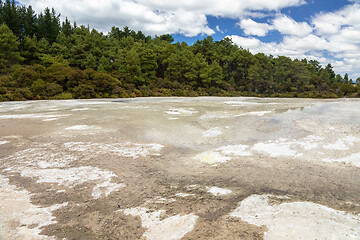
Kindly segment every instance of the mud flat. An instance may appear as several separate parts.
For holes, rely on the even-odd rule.
[[[0,103],[0,239],[141,239],[145,240],[198,239],[360,239],[360,100],[267,99],[261,98],[154,98],[87,100],[41,101]]]

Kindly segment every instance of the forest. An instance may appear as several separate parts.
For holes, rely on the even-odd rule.
[[[343,77],[335,73],[331,64],[324,67],[316,60],[294,59],[284,56],[275,57],[261,53],[253,54],[248,50],[236,45],[228,38],[215,42],[210,36],[198,41],[190,46],[183,42],[174,43],[174,38],[169,34],[152,37],[125,27],[121,29],[115,26],[106,34],[83,25],[77,26],[76,22],[71,23],[66,17],[61,23],[60,16],[54,9],[47,8],[37,15],[31,6],[21,6],[10,0],[0,1],[0,101],[87,98],[115,98],[161,96],[244,96],[277,97],[331,98],[344,97],[360,97],[360,78],[354,83],[346,73]]]

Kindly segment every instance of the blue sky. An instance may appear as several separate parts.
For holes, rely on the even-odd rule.
[[[123,0],[91,0],[83,1],[61,0],[19,0],[20,4],[31,5],[38,13],[46,7],[53,7],[64,16],[78,23],[88,25],[100,31],[107,32],[113,26],[123,27],[128,25],[131,29],[139,30],[151,35],[172,34],[176,41],[185,41],[189,44],[210,35],[217,41],[227,37],[231,38],[234,43],[254,53],[262,52],[276,56],[283,55],[300,59],[305,58],[319,61],[324,66],[329,63],[333,65],[336,72],[342,75],[348,73],[353,80],[360,76],[360,0],[224,0],[220,1],[216,0]]]
[[[300,6],[283,8],[279,12],[283,13],[289,16],[293,19],[298,22],[311,22],[311,17],[319,13],[324,12],[330,12],[338,10],[352,2],[345,0],[314,0],[312,1],[307,1],[307,3]],[[237,24],[240,20],[237,18],[216,17],[210,15],[206,17],[210,28],[214,29],[218,26],[223,32],[217,32],[211,36],[216,40],[220,40],[229,35],[236,35],[245,36],[244,31]],[[187,37],[182,34],[173,34],[175,41],[184,41],[190,44],[192,44],[198,40],[204,38],[204,35],[201,34],[193,37]],[[265,37],[261,38],[263,42],[280,42],[283,36],[278,32],[273,32]],[[260,18],[253,18],[260,22],[265,23],[272,20],[271,16]],[[267,14],[276,14],[276,12],[271,12]],[[267,12],[262,12],[265,14]]]

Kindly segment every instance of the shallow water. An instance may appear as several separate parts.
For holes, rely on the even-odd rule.
[[[356,100],[341,100],[336,102],[318,103],[312,106],[302,108],[292,111],[291,114],[295,114],[300,115],[305,118],[318,118],[325,121],[337,122],[356,123],[360,123],[360,101]]]
[[[214,238],[225,239],[274,239],[274,231],[261,227],[263,222],[252,220],[253,215],[267,214],[266,219],[279,219],[276,231],[282,236],[288,235],[289,228],[281,227],[282,219],[274,210],[266,213],[266,209],[282,209],[290,224],[299,221],[313,221],[310,215],[301,215],[305,208],[296,206],[296,211],[302,216],[301,220],[291,213],[295,208],[281,208],[285,198],[287,203],[311,204],[319,214],[325,209],[357,219],[360,209],[360,99],[323,100],[307,99],[235,98],[203,97],[199,98],[155,98],[43,101],[0,103],[0,176],[4,183],[0,189],[0,210],[0,219],[7,232],[12,234],[12,239],[78,239],[86,236],[95,239],[136,239],[142,237],[149,239],[182,239]],[[253,196],[276,196],[256,212],[237,214],[231,214]],[[321,226],[325,229],[335,226],[360,227],[357,222],[348,221],[346,217],[337,217],[333,226],[325,216]],[[31,213],[33,208],[55,221],[41,224]],[[20,202],[27,203],[21,211],[17,211],[16,204],[9,198],[13,194],[19,197]],[[314,237],[334,237],[324,230],[320,233],[314,232]],[[297,236],[307,236],[304,230],[298,229]],[[20,223],[26,216],[31,217],[28,223]],[[5,239],[11,239],[1,231],[0,235]],[[157,229],[161,229],[162,235],[157,238]],[[171,228],[176,229],[176,234],[171,234]]]

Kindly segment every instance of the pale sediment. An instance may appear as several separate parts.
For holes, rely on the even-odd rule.
[[[359,239],[360,187],[360,101],[299,99],[216,98],[154,98],[18,102],[14,103],[0,103],[0,184],[0,239],[14,239],[253,239]]]

